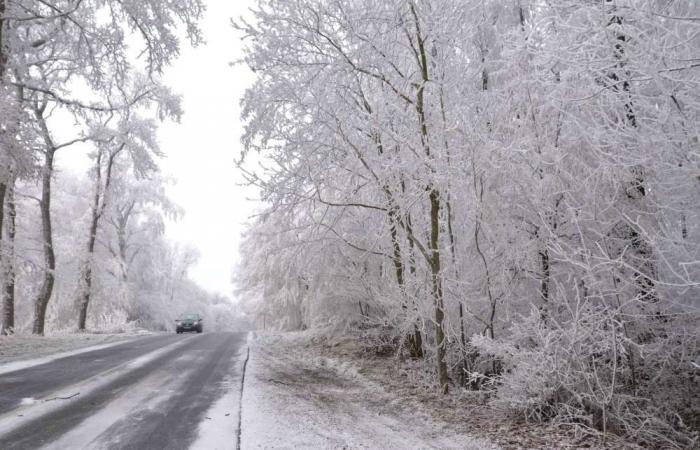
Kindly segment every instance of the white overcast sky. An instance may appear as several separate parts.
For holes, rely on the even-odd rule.
[[[233,298],[232,272],[237,261],[240,238],[246,221],[254,213],[255,203],[247,200],[256,196],[255,190],[241,186],[242,178],[233,165],[241,150],[240,138],[243,130],[239,104],[246,88],[253,84],[254,76],[247,66],[240,64],[232,66],[232,62],[242,57],[242,45],[240,33],[231,26],[231,19],[250,16],[249,9],[255,4],[255,0],[206,0],[207,10],[201,24],[206,43],[194,48],[184,41],[180,57],[164,72],[164,82],[175,92],[182,95],[184,115],[180,123],[162,123],[158,133],[160,147],[165,155],[159,164],[163,173],[176,179],[177,183],[169,188],[169,195],[184,211],[185,215],[176,222],[168,222],[165,235],[172,241],[199,249],[200,261],[190,270],[190,275],[202,288]],[[73,149],[59,155],[57,165],[72,171],[86,172],[91,167],[86,146],[75,145]],[[69,119],[66,119],[67,136],[72,137]]]
[[[249,15],[248,9],[254,4],[254,0],[207,0],[207,11],[201,26],[207,43],[194,49],[183,45],[181,56],[165,73],[165,81],[174,91],[183,95],[184,116],[179,124],[164,123],[159,131],[160,145],[167,157],[161,164],[163,172],[177,178],[177,184],[170,189],[170,195],[185,211],[184,217],[177,222],[168,224],[166,233],[172,240],[197,247],[202,257],[190,273],[191,277],[207,290],[232,296],[231,274],[238,257],[239,242],[244,223],[252,213],[254,204],[245,199],[254,196],[254,192],[239,185],[242,181],[233,163],[241,151],[240,137],[242,133],[239,102],[245,90],[253,81],[253,73],[244,65],[230,66],[231,62],[242,56],[242,45],[239,33],[231,27],[231,19]]]

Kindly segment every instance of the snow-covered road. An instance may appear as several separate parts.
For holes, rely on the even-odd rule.
[[[103,348],[82,352],[42,364],[0,374],[0,449],[186,449],[190,448],[231,449],[236,447],[242,363],[246,355],[246,333],[206,333],[202,335],[173,335],[149,337]]]

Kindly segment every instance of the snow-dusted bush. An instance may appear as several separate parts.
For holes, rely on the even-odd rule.
[[[479,351],[496,356],[503,363],[503,371],[497,378],[497,387],[494,402],[530,420],[548,420],[596,431],[611,431],[632,436],[637,440],[655,446],[684,448],[698,442],[698,433],[692,431],[697,424],[697,403],[700,399],[700,386],[697,368],[693,368],[691,354],[679,354],[680,347],[697,353],[699,333],[695,329],[694,336],[664,336],[652,343],[640,345],[629,339],[622,323],[607,308],[586,304],[576,309],[568,319],[543,323],[538,310],[513,325],[507,338],[495,340],[479,335],[473,336],[471,342]]]

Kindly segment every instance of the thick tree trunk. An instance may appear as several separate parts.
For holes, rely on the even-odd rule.
[[[431,281],[432,293],[435,305],[436,340],[437,351],[438,378],[441,390],[444,394],[448,392],[448,373],[446,357],[447,355],[447,346],[446,337],[444,329],[444,304],[441,271],[440,250],[439,251],[440,228],[439,219],[441,206],[438,192],[434,189],[429,193],[430,203],[431,232],[430,237],[430,250],[432,258],[431,265]]]
[[[5,250],[4,257],[2,261],[3,267],[3,286],[2,327],[0,334],[11,334],[14,332],[15,324],[14,318],[15,314],[15,280],[14,253],[16,210],[14,200],[14,189],[12,186],[8,191],[5,200],[7,203],[7,236],[4,245]]]
[[[35,301],[35,308],[33,328],[33,333],[40,335],[44,334],[47,307],[53,291],[55,266],[55,257],[53,245],[52,233],[51,214],[50,210],[51,204],[51,180],[53,169],[55,150],[52,146],[45,150],[45,158],[42,176],[42,189],[40,205],[42,228],[42,235],[44,258],[44,279],[38,296]]]
[[[86,266],[83,270],[82,279],[83,286],[82,287],[83,291],[81,295],[79,307],[78,328],[79,331],[84,331],[86,328],[86,324],[89,301],[90,301],[90,293],[92,281],[92,272],[90,263],[87,261]]]

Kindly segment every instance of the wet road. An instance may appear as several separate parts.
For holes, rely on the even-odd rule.
[[[180,449],[192,448],[201,437],[201,423],[215,418],[206,416],[216,402],[228,394],[227,400],[218,409],[225,418],[224,425],[230,429],[230,442],[221,442],[221,448],[234,448],[237,433],[238,397],[234,395],[239,389],[241,372],[246,354],[246,333],[205,333],[200,335],[172,335],[141,338],[110,347],[63,358],[37,366],[0,375],[0,449],[8,449]]]

